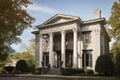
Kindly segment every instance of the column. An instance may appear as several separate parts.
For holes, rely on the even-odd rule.
[[[39,42],[40,44],[39,38],[39,34],[36,34],[35,41],[35,54],[36,64],[36,68],[40,67],[39,66],[39,49],[40,51],[39,46]]]
[[[78,68],[82,68],[82,64],[81,63],[82,59],[81,58],[81,50],[80,52],[81,48],[80,45],[81,47],[80,40],[80,33],[77,35],[79,35],[78,38],[78,45],[77,43],[78,47]]]
[[[65,31],[61,31],[61,59],[63,62],[62,68],[63,67],[65,67]]]
[[[42,67],[43,56],[42,43],[42,34],[40,34],[40,41],[39,45],[40,49],[39,47],[40,50],[39,53],[40,51],[39,56],[39,67]]]
[[[74,38],[73,45],[73,68],[77,68],[78,66],[78,60],[77,47],[77,29],[73,29],[73,35],[74,33],[73,40]]]
[[[54,58],[53,55],[54,57],[53,52],[53,33],[49,33],[49,41],[50,39],[49,46],[49,60],[50,66],[52,69],[53,65],[54,61],[53,63]]]

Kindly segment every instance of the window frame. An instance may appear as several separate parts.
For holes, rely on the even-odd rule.
[[[92,54],[92,50],[84,50],[83,49],[82,60],[83,65],[82,63],[83,67],[92,67],[92,63],[93,59],[92,56],[93,58]]]
[[[84,31],[83,33],[82,31],[83,37],[83,42],[86,43],[91,43],[91,31]]]

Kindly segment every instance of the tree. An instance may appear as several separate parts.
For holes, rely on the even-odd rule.
[[[27,52],[32,53],[30,54],[35,55],[35,38],[33,38],[28,42],[30,42],[30,46],[28,47]]]
[[[25,8],[30,4],[32,3],[28,0],[0,0],[0,54],[8,54],[13,52],[14,51],[11,47],[10,45],[14,43],[16,43],[20,42],[20,40],[17,36],[21,35],[24,29],[25,29],[33,23],[35,19],[30,16],[26,11]],[[1,61],[1,57],[0,59]]]
[[[111,37],[113,37],[117,40],[119,41],[120,39],[120,0],[119,1],[115,1],[112,6],[112,10],[111,15],[108,21],[108,22],[111,26],[111,30],[110,28],[109,30]]]
[[[115,58],[117,54],[120,54],[120,43],[116,41],[116,42],[113,43],[111,48],[110,52],[113,56],[113,60],[115,63],[116,59]]]
[[[16,70],[23,72],[27,71],[27,66],[28,68],[26,61],[24,60],[19,60],[16,65]]]
[[[112,46],[111,53],[113,55],[113,59],[115,67],[115,71],[119,76],[120,74],[120,43],[118,42],[114,42]]]
[[[114,66],[111,58],[109,55],[101,55],[97,58],[95,68],[95,71],[101,74],[107,75],[108,74],[112,74],[114,70]]]

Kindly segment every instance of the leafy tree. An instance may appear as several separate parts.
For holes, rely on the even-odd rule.
[[[101,74],[106,74],[104,75],[111,74],[112,74],[114,69],[114,67],[111,57],[108,55],[101,55],[97,58],[95,68],[95,71]]]
[[[113,37],[118,40],[120,40],[120,0],[116,1],[115,1],[112,6],[112,10],[111,15],[108,22],[111,26],[111,30],[110,28],[109,31],[111,35],[111,37]]]
[[[28,0],[0,0],[0,54],[8,54],[13,52],[14,51],[11,47],[10,45],[14,43],[16,43],[20,42],[20,40],[17,36],[21,35],[24,29],[25,29],[33,23],[34,19],[35,18],[33,18],[26,12],[25,8],[30,4],[32,3]],[[0,60],[2,59],[1,57]]]
[[[28,68],[26,61],[24,60],[19,60],[16,65],[16,70],[23,72],[27,71],[27,66]]]
[[[113,56],[113,60],[115,63],[116,59],[115,58],[117,54],[120,54],[120,43],[116,41],[116,42],[113,43],[111,48],[110,52]]]
[[[30,42],[30,46],[28,47],[27,52],[28,52],[33,55],[35,55],[35,39],[33,38],[28,42]]]

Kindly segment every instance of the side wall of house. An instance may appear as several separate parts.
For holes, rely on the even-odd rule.
[[[91,25],[86,25],[81,27],[80,30],[80,32],[89,31],[91,31],[91,35],[90,33],[91,38],[91,42],[87,44],[86,45],[83,41],[83,34],[80,35],[80,43],[81,53],[81,57],[82,57],[83,50],[92,50],[91,54],[92,52],[92,69],[96,68],[95,67],[96,60],[97,58],[100,54],[101,53],[100,48],[100,32],[101,28],[100,30],[100,24],[89,24]],[[83,59],[81,59],[81,60],[82,60]]]

